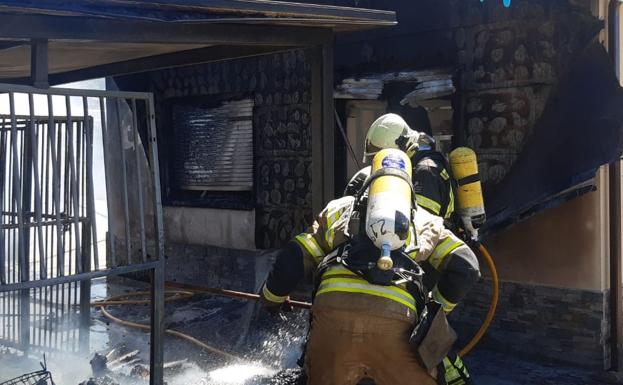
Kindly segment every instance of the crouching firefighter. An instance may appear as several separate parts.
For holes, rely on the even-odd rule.
[[[263,306],[277,312],[299,281],[305,277],[314,277],[316,285],[310,334],[306,348],[305,365],[309,385],[354,385],[364,378],[371,378],[379,385],[401,384],[435,385],[438,368],[443,368],[446,356],[455,338],[445,319],[445,313],[456,306],[480,276],[477,258],[463,242],[444,227],[442,218],[417,209],[412,188],[410,159],[401,151],[396,149],[381,150],[374,158],[371,173],[355,196],[348,196],[332,201],[324,208],[308,231],[297,236],[282,249],[261,291]],[[425,275],[420,265],[426,261],[434,267],[430,281],[435,283],[430,297],[425,286]]]

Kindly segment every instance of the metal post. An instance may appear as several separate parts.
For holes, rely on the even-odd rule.
[[[323,192],[323,181],[324,159],[323,155],[322,128],[322,110],[323,112],[322,103],[322,49],[316,46],[309,49],[308,53],[310,57],[311,71],[311,126],[312,168],[311,182],[312,190],[312,208],[314,213],[319,213],[322,209],[324,205]]]
[[[33,39],[31,42],[31,81],[34,87],[41,88],[49,88],[48,75],[48,39]]]
[[[152,272],[151,325],[150,366],[151,370],[150,379],[150,385],[163,385],[163,358],[164,314],[164,270],[165,266],[164,249],[164,237],[160,188],[158,153],[153,96],[150,94],[146,104],[146,108],[149,119],[148,136],[149,136],[148,145],[150,152],[150,163],[152,171],[152,180],[154,203],[154,215],[155,219],[154,224],[155,228],[154,234],[156,238],[155,257],[159,262],[157,267]]]
[[[314,212],[318,212],[335,196],[334,185],[334,113],[333,90],[333,42],[331,37],[322,45],[313,47],[310,51],[311,55],[312,105],[312,173],[313,198],[312,206]]]
[[[89,353],[90,333],[90,310],[91,280],[82,280],[80,283],[80,313],[79,346],[80,353]],[[90,256],[91,242],[91,220],[96,220],[92,218],[82,222],[82,238],[81,247],[82,245],[81,256],[82,272],[89,272],[91,269],[91,260]]]
[[[125,230],[127,258],[126,264],[132,264],[132,256],[130,223],[129,204],[128,190],[127,173],[126,167],[127,163],[123,139],[124,137],[121,113],[122,104],[120,98],[116,98],[116,105],[117,127],[119,141],[119,150],[121,155],[122,165],[121,164],[122,171],[123,193]]]
[[[82,272],[87,272],[91,271],[91,251],[93,246],[95,261],[95,267],[98,268],[98,263],[96,221],[96,217],[94,203],[93,178],[92,172],[93,164],[92,121],[88,113],[88,101],[86,97],[82,97],[84,115],[83,126],[85,137],[85,142],[83,147],[86,163],[85,177],[86,189],[84,197],[86,201],[86,212],[87,220],[82,222],[83,229],[82,238],[82,250],[81,254],[82,264]],[[88,353],[89,349],[90,331],[90,311],[91,280],[82,280],[80,283],[80,320],[79,343],[79,351],[82,353]]]
[[[77,160],[74,148],[74,134],[73,119],[71,111],[71,103],[70,96],[66,96],[66,100],[67,122],[66,127],[68,140],[67,141],[68,146],[67,153],[69,169],[70,187],[71,192],[69,200],[72,202],[73,209],[73,213],[75,244],[75,255],[77,256],[81,249],[80,242],[81,244],[79,221],[79,212],[80,214],[78,191],[79,186],[78,183],[79,176],[78,172],[79,168],[76,164]],[[77,257],[75,263],[75,268],[78,273],[82,272],[82,267]]]
[[[150,339],[150,385],[161,385],[164,383],[163,378],[163,373],[164,351],[163,347],[164,329],[164,259],[159,261],[158,267],[154,268],[151,273],[151,296],[150,315],[151,320],[150,324],[151,328]]]
[[[622,226],[622,208],[621,163],[621,159],[617,160],[609,164],[608,170],[609,180],[609,239],[610,301],[610,326],[611,340],[610,344],[611,364],[611,369],[619,371],[623,370],[623,270],[623,248],[621,236]],[[615,65],[615,71],[620,83],[622,79],[619,66],[621,58],[620,38],[621,26],[620,9],[621,5],[619,1],[610,0],[608,11],[608,44],[609,53]]]
[[[322,45],[322,114],[322,143],[324,160],[323,163],[323,206],[335,197],[335,175],[334,150],[335,127],[334,112],[335,108],[333,96],[333,74],[334,70],[333,49],[333,35]]]
[[[133,139],[134,143],[135,162],[137,177],[137,183],[139,211],[140,235],[142,259],[143,263],[147,261],[146,237],[145,230],[145,216],[143,192],[142,169],[141,171],[142,166],[141,161],[142,160],[143,148],[140,143],[139,136],[137,116],[137,106],[136,99],[132,99],[132,113],[133,117],[132,122]]]
[[[8,171],[6,167],[7,163],[7,132],[3,129],[0,133],[0,210],[4,210],[6,176],[8,175]],[[7,284],[6,269],[6,248],[5,233],[4,229],[0,229],[0,285]],[[4,214],[0,213],[0,226],[4,225]],[[4,128],[4,119],[2,119],[2,128]]]
[[[90,218],[91,226],[91,237],[93,246],[94,264],[96,269],[99,268],[99,257],[97,235],[97,219],[94,201],[93,170],[93,119],[88,112],[88,99],[83,96],[84,123],[86,138],[86,142],[84,150],[86,153],[86,196],[87,214]]]
[[[50,149],[52,172],[52,197],[56,227],[56,252],[57,258],[56,275],[60,276],[64,275],[64,237],[63,228],[61,224],[60,191],[61,180],[60,171],[60,161],[57,150],[57,137],[61,134],[56,132],[56,122],[54,118],[53,101],[52,95],[47,95],[48,113],[48,140],[50,145]]]
[[[36,130],[34,106],[33,94],[29,92],[28,96],[30,109],[30,114],[28,127],[30,132],[29,138],[31,151],[32,171],[34,175],[34,185],[35,191],[34,196],[38,251],[39,259],[39,278],[42,279],[46,278],[47,274],[46,272],[47,268],[46,264],[43,240],[42,217],[41,187],[40,182],[39,157],[38,134],[34,131]],[[30,175],[30,170],[27,174]]]
[[[24,212],[29,211],[31,195],[31,176],[30,169],[32,165],[32,152],[31,143],[27,134],[22,134],[22,141],[24,156],[21,163],[21,171],[18,153],[17,128],[15,109],[14,93],[9,93],[9,100],[11,120],[11,130],[13,150],[13,160],[14,176],[13,174],[15,209],[17,213],[18,225],[18,234],[19,242],[18,247],[20,278],[20,282],[26,282],[30,280],[29,258],[28,247],[29,242],[28,235],[29,231],[24,224]],[[19,310],[19,314],[20,346],[24,352],[28,351],[30,340],[30,290],[26,289],[20,291]]]
[[[109,141],[108,130],[106,116],[105,99],[102,97],[99,98],[102,136],[103,147],[104,167],[106,183],[106,196],[108,212],[107,218],[108,228],[108,248],[110,255],[111,266],[117,266],[116,257],[114,233],[112,235],[112,220],[111,209],[112,205],[111,194],[111,188],[112,182],[109,170],[108,150],[112,147]]]

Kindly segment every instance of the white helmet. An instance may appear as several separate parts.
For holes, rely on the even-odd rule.
[[[363,163],[365,163],[379,151],[388,148],[394,148],[402,150],[410,157],[414,155],[418,148],[418,140],[421,134],[411,129],[401,116],[393,113],[389,113],[381,116],[373,122],[368,131],[366,138]]]

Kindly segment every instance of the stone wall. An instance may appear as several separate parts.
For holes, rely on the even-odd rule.
[[[549,95],[557,80],[576,54],[596,35],[595,21],[587,10],[581,10],[570,7],[549,7],[542,2],[532,1],[518,7],[517,11],[500,18],[501,22],[492,22],[456,29],[454,36],[458,53],[458,63],[462,71],[462,95],[464,114],[464,140],[479,156],[480,173],[486,188],[496,184],[503,179],[532,134],[532,128],[544,109]]]
[[[150,90],[155,94],[157,123],[160,130],[165,130],[162,114],[166,112],[166,105],[171,99],[191,96],[204,97],[234,94],[252,95],[254,99],[253,123],[254,137],[254,188],[256,216],[255,240],[258,248],[278,248],[294,235],[304,229],[311,221],[311,118],[310,114],[311,94],[311,73],[305,51],[299,50],[264,56],[163,70],[151,73],[149,77]]]
[[[565,362],[595,369],[605,368],[609,362],[609,353],[607,342],[609,337],[608,292],[590,291],[520,283],[501,282],[500,297],[495,317],[488,331],[481,341],[479,346],[515,355],[552,362]],[[489,306],[492,290],[491,280],[486,279],[481,281],[469,295],[467,299],[451,313],[450,320],[460,337],[459,346],[463,346],[476,332],[484,320]]]
[[[208,246],[201,246],[168,242],[166,248],[167,263],[165,280],[208,287],[219,288],[249,292],[256,292],[263,283],[267,276],[269,267],[274,259],[273,254],[257,251],[241,250]]]

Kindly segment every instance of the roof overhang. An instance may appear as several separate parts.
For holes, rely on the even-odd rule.
[[[74,4],[64,1],[0,0],[0,81],[24,82],[30,75],[31,55],[30,42],[38,40],[47,41],[48,49],[50,83],[55,84],[97,77],[138,72],[170,66],[183,65],[257,55],[300,47],[318,46],[332,40],[334,32],[353,31],[396,25],[395,12],[356,8],[274,1],[244,0],[216,0],[208,2],[196,0],[143,1],[139,0],[91,0]]]

